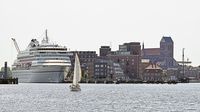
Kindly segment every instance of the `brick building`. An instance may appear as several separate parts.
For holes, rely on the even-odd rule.
[[[114,63],[118,63],[121,67],[124,73],[125,77],[127,77],[131,79],[134,79],[139,78],[139,72],[140,60],[140,56],[138,55],[121,55],[117,54],[119,55],[109,55],[108,58],[109,59],[113,61]]]
[[[111,52],[111,50],[110,46],[100,46],[102,47],[98,50],[101,51],[99,53],[101,57],[106,56]]]
[[[72,65],[72,70],[73,72],[75,57],[75,53],[77,53],[79,57],[82,71],[82,76],[84,77],[88,77],[86,78],[91,79],[93,77],[94,71],[94,67],[93,69],[94,63],[94,62],[97,56],[96,51],[71,51],[70,50],[69,55]]]
[[[108,77],[108,76],[112,74],[109,68],[111,67],[111,64],[109,64],[109,61],[104,59],[96,59],[94,63],[94,79],[104,79]]]
[[[132,42],[128,43],[124,43],[123,45],[119,45],[119,52],[126,54],[135,55],[141,55],[141,46],[139,42]]]
[[[167,37],[163,36],[160,42],[160,48],[144,48],[144,42],[143,45],[142,50],[142,54],[141,54],[143,59],[151,59],[149,60],[153,63],[156,63],[164,69],[171,68],[177,68],[178,66],[178,64],[174,58],[174,43],[171,37]]]
[[[128,79],[126,78],[132,79],[136,79],[140,78],[140,70],[139,66],[140,68],[141,56],[141,46],[139,42],[132,42],[128,43],[125,43],[121,45],[119,45],[119,50],[115,52],[110,53],[107,57],[109,59],[113,61],[114,63],[119,64],[123,71],[124,75],[125,78]]]
[[[148,67],[147,66],[143,72],[143,80],[146,81],[161,81],[165,80],[165,76],[163,75],[163,71],[161,67],[160,67],[156,64],[150,63]]]
[[[118,79],[125,80],[125,76],[122,68],[120,64],[115,62],[114,62],[108,58],[104,58],[100,57],[96,59],[94,63],[94,79],[103,79],[116,80]]]

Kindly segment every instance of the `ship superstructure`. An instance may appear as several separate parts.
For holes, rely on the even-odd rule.
[[[68,51],[66,47],[60,46],[57,44],[53,44],[49,42],[49,39],[47,35],[47,31],[46,30],[46,35],[44,39],[42,40],[41,45],[36,39],[32,39],[25,51],[20,51],[18,46],[18,53],[17,58],[14,63],[12,67],[12,73],[13,77],[18,77],[20,83],[21,82],[63,82],[71,66],[71,64]],[[14,38],[15,46],[17,45],[15,40]]]

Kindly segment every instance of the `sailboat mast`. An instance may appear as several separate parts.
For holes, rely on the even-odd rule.
[[[77,85],[78,83],[77,77],[78,79],[77,74],[77,54],[75,52],[75,57],[74,70],[73,83],[73,85]]]

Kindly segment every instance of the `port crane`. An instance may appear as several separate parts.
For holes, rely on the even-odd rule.
[[[18,45],[15,39],[13,38],[11,38],[13,41],[16,49],[19,54],[20,52],[20,50]]]

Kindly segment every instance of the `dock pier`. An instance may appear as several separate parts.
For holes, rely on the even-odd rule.
[[[18,78],[5,79],[0,78],[0,84],[18,84]]]

